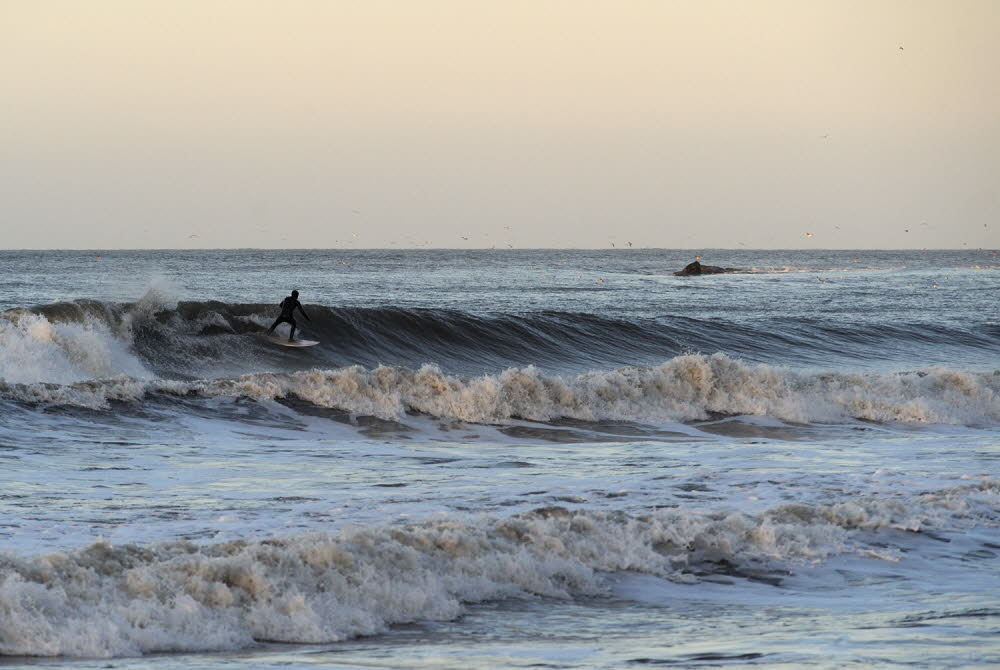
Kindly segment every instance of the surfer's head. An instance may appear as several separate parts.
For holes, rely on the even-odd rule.
[[[296,290],[292,290],[291,295],[293,298],[297,298],[299,294],[300,293]]]

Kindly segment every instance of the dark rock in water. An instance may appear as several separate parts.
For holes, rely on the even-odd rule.
[[[735,268],[725,268],[717,266],[702,265],[697,260],[685,266],[682,270],[672,273],[676,276],[684,276],[738,272],[739,270]]]

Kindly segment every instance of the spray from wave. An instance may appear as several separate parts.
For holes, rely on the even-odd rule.
[[[43,316],[26,311],[7,312],[0,321],[0,378],[8,383],[30,383],[42,380],[55,383],[70,383],[89,379],[122,375],[137,377],[154,376],[130,350],[128,341],[114,332],[104,320],[89,317],[69,322],[51,322]]]

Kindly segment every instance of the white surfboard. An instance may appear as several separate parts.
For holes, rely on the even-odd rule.
[[[289,347],[307,347],[319,344],[319,342],[310,340],[298,339],[292,341],[288,341],[287,337],[268,335],[263,336],[268,340],[276,344]]]

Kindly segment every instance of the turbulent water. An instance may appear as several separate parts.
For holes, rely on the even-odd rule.
[[[674,277],[696,252],[652,251],[240,251],[0,252],[0,665],[114,667],[611,667],[986,666],[1000,662],[1000,264],[993,250],[877,252],[701,251],[702,262],[740,269],[724,276]],[[293,287],[304,304],[303,334],[322,343],[306,350],[279,347],[261,337]]]

